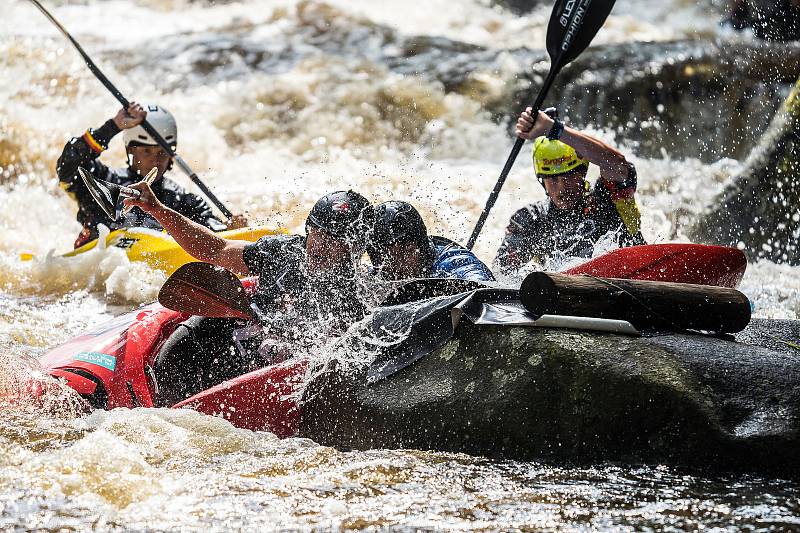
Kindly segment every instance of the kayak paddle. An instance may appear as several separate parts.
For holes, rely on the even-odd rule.
[[[540,109],[558,72],[586,49],[605,21],[614,5],[615,0],[557,0],[549,21],[546,42],[547,49],[551,62],[548,75],[533,106],[535,123]],[[468,249],[472,249],[482,229],[519,152],[526,140],[518,137],[466,246]]]
[[[182,266],[171,275],[160,290],[158,297],[159,303],[169,309],[198,316],[218,318],[237,318],[250,320],[255,318],[255,312],[240,280],[232,273],[226,269],[202,262],[191,262]]]
[[[140,198],[140,193],[138,190],[128,187],[101,180],[95,178],[83,168],[79,167],[78,172],[91,195],[107,216],[113,220],[117,220],[116,207],[120,198]],[[145,179],[149,184],[157,173],[157,169],[153,168]]]
[[[214,205],[230,220],[234,216],[208,188],[191,168],[149,123],[146,119],[140,124],[143,128],[161,147],[169,153],[180,168]],[[80,45],[71,35],[38,0],[30,0],[56,27],[73,45],[82,57],[89,69],[95,76],[112,94],[122,105],[126,110],[131,104],[100,70]]]

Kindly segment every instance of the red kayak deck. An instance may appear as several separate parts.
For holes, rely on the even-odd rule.
[[[302,384],[308,361],[301,359],[278,364],[255,371],[225,382],[176,404],[174,408],[190,408],[209,415],[223,417],[237,427],[256,431],[267,430],[282,438],[296,435],[299,429],[300,407],[295,396]]]
[[[67,384],[86,397],[102,388],[107,394],[106,407],[153,407],[152,397],[155,385],[148,372],[157,352],[178,324],[189,317],[154,304],[121,316],[48,352],[39,360],[50,374],[66,380]],[[238,427],[254,430],[268,430],[283,438],[297,434],[301,411],[296,394],[303,383],[308,363],[306,359],[296,359],[248,373],[220,384],[176,404],[174,408],[188,407],[207,414],[222,417]],[[682,244],[660,244],[617,249],[564,272],[575,275],[584,274],[605,277],[663,281],[736,287],[741,280],[747,265],[745,255],[736,249],[713,246]],[[243,281],[250,292],[254,287],[254,279]]]
[[[564,271],[565,274],[576,275],[583,274],[602,277],[710,285],[732,288],[736,288],[742,279],[747,266],[747,259],[741,250],[727,247],[691,244],[656,244],[621,248],[590,260],[576,267]]]

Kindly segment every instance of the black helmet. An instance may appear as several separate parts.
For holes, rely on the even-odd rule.
[[[375,223],[367,247],[370,258],[374,266],[379,267],[385,256],[386,248],[394,244],[412,242],[416,244],[424,255],[426,262],[430,262],[432,252],[426,225],[418,211],[409,203],[401,201],[387,201],[375,207]]]
[[[383,247],[398,243],[412,242],[419,242],[428,237],[427,228],[420,214],[411,204],[401,201],[387,201],[375,207],[375,223],[370,241],[372,245]]]
[[[352,190],[332,192],[322,197],[315,203],[306,220],[306,226],[317,228],[335,237],[343,240],[355,246],[365,246],[367,236],[374,222],[374,209],[366,198]]]

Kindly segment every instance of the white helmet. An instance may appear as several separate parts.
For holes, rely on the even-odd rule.
[[[144,106],[147,112],[146,119],[165,140],[171,145],[173,149],[177,146],[177,125],[173,116],[169,111],[162,107],[157,105],[150,104]],[[136,127],[124,130],[123,137],[124,143],[127,148],[133,142],[146,145],[159,145],[144,129],[140,124]]]

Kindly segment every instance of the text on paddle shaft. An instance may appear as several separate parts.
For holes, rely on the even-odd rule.
[[[565,37],[562,42],[562,52],[565,52],[571,46],[575,36],[592,1],[593,0],[568,0],[562,13],[559,20],[563,27],[568,28]]]

